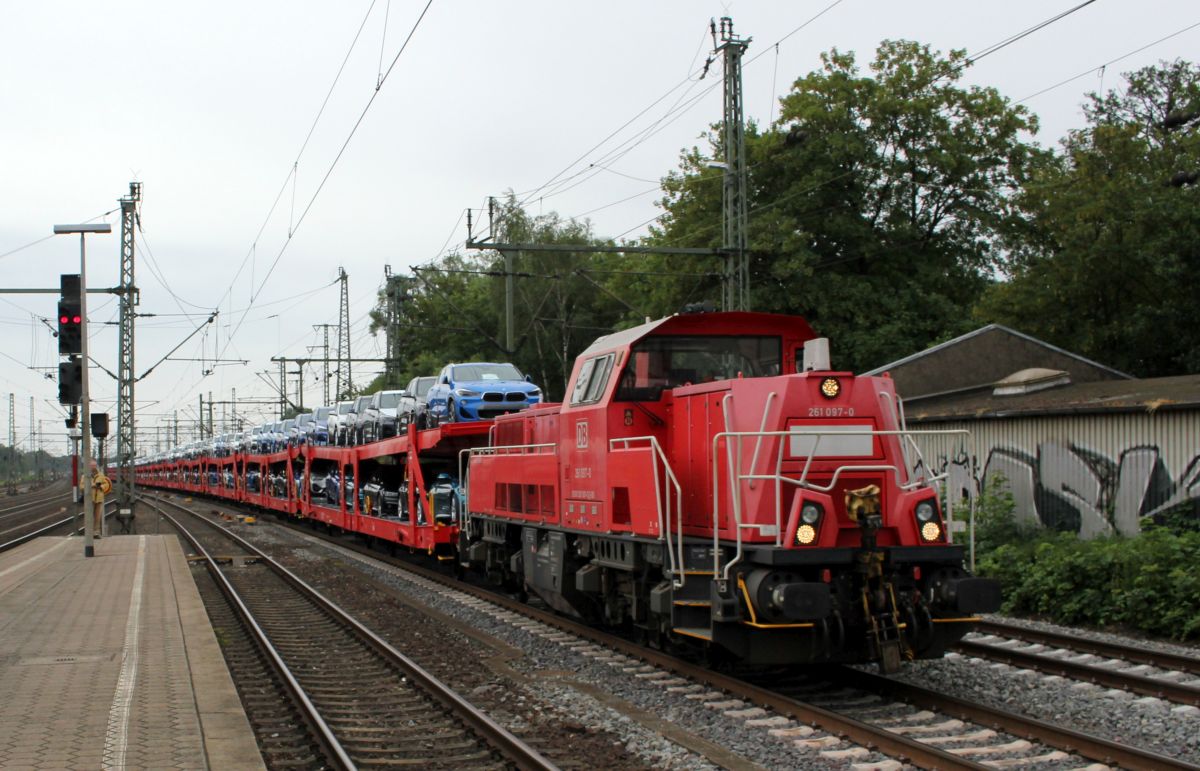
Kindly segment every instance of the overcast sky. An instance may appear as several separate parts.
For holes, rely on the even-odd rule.
[[[140,439],[154,440],[153,422],[178,412],[181,422],[194,422],[199,395],[271,398],[272,355],[320,355],[314,324],[337,321],[337,266],[349,272],[354,356],[379,356],[384,342],[366,333],[366,317],[387,263],[400,273],[456,247],[465,237],[464,211],[506,191],[535,191],[529,209],[589,218],[598,236],[634,238],[655,215],[656,183],[720,114],[719,64],[703,82],[688,82],[712,47],[708,19],[729,14],[738,33],[751,38],[744,75],[746,114],[763,125],[777,115],[777,99],[831,47],[856,51],[865,66],[882,38],[912,38],[936,47],[979,51],[1079,3],[1014,0],[1008,2],[827,0],[760,1],[656,0],[629,2],[434,0],[378,93],[376,87],[425,7],[425,1],[160,2],[7,2],[0,30],[0,256],[0,286],[57,286],[59,273],[78,271],[78,237],[47,238],[54,224],[84,221],[115,209],[132,180],[144,184],[137,272],[142,312],[160,314],[138,320],[136,372],[141,375],[217,308],[219,320],[175,354],[210,362],[165,362],[137,386]],[[1190,29],[1100,70],[1099,66],[1200,22],[1200,7],[1189,0],[1101,0],[976,64],[964,76],[967,83],[994,86],[1015,102],[1082,73],[1082,77],[1024,102],[1042,119],[1037,141],[1049,146],[1083,121],[1080,106],[1087,91],[1121,86],[1120,73],[1165,59],[1195,58],[1200,27]],[[37,318],[54,316],[54,296],[0,295],[0,393],[15,393],[17,443],[27,441],[31,394],[50,450],[64,449],[55,381],[44,377],[58,362],[55,340]],[[88,278],[92,287],[118,284],[120,211],[99,219],[113,223],[113,235],[90,236]],[[91,295],[92,355],[116,371],[116,301]],[[94,409],[115,412],[115,381],[92,369]],[[305,386],[308,404],[319,402],[320,371],[309,370]],[[345,67],[306,145],[305,141],[348,51]],[[379,365],[354,366],[359,384],[378,373]],[[336,156],[374,93],[374,100],[335,166]],[[249,364],[211,366],[217,352]],[[563,171],[571,184],[543,187]]]

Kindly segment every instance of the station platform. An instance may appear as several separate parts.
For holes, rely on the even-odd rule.
[[[44,537],[0,555],[0,769],[42,768],[67,769],[129,768],[246,769],[263,768],[261,756],[177,538],[164,535],[111,536],[95,541],[95,557],[84,559],[81,537]]]

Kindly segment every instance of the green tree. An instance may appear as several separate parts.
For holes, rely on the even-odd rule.
[[[521,252],[514,255],[514,351],[505,349],[505,264],[503,256],[493,252],[473,256],[451,255],[430,266],[418,269],[400,309],[400,344],[403,355],[396,385],[404,385],[413,376],[436,374],[447,362],[475,360],[511,361],[542,387],[548,399],[560,399],[577,355],[597,337],[612,331],[622,317],[623,309],[616,295],[603,285],[609,263],[599,254],[580,252]],[[562,219],[556,212],[534,217],[522,210],[511,193],[495,214],[497,242],[551,244],[606,244],[594,237],[589,222]],[[383,293],[372,315],[371,332],[378,333],[386,324]],[[381,378],[372,388],[388,386]]]
[[[1044,153],[1025,139],[1037,120],[993,89],[958,85],[967,60],[961,50],[944,57],[917,42],[885,41],[879,48],[866,76],[859,71],[854,55],[834,50],[822,56],[823,68],[798,79],[782,101],[780,120],[764,132],[751,125],[746,136],[750,193],[749,245],[752,251],[752,297],[755,310],[806,315],[819,333],[833,338],[837,366],[860,371],[970,329],[970,313],[1001,258],[999,243],[1016,213],[1012,196]],[[683,156],[680,170],[664,179],[666,213],[651,240],[657,244],[720,246],[721,172],[706,168],[707,157],[721,157],[720,135],[714,128],[707,153],[694,148]],[[662,311],[677,311],[691,282],[677,281],[660,285],[640,299]],[[715,300],[718,279],[713,277],[699,290]],[[708,260],[702,267],[715,272],[720,262]],[[661,269],[669,262],[664,258],[652,261]]]
[[[1053,163],[1040,166],[1018,200],[1027,217],[1012,242],[1011,279],[992,287],[979,309],[980,318],[1002,322],[1139,376],[1161,376],[1200,371],[1200,330],[1195,323],[1196,287],[1200,282],[1200,192],[1195,185],[1177,188],[1168,183],[1177,172],[1200,170],[1200,131],[1193,116],[1200,110],[1200,68],[1179,60],[1129,73],[1124,91],[1088,95],[1086,128],[1069,133]],[[1164,125],[1168,115],[1193,115],[1192,124],[1172,129]]]

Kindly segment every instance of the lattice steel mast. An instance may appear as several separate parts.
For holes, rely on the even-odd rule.
[[[747,200],[748,190],[745,163],[742,74],[742,57],[751,39],[742,39],[734,35],[732,18],[722,17],[718,25],[714,22],[711,26],[716,51],[723,54],[724,78],[723,145],[725,160],[723,187],[723,245],[726,256],[723,305],[724,310],[750,310],[749,257],[747,253]]]
[[[337,398],[340,400],[350,398],[352,385],[350,337],[348,275],[343,268],[339,266],[340,298],[338,340],[337,352],[338,358]]]
[[[385,370],[387,374],[386,381],[391,386],[398,385],[395,381],[399,373],[401,352],[400,347],[399,327],[400,317],[400,305],[405,293],[405,285],[403,277],[393,274],[390,265],[384,265],[385,274],[386,326],[386,355],[387,359]]]
[[[116,495],[118,510],[131,508],[134,496],[133,462],[135,454],[134,345],[135,339],[134,329],[135,309],[140,299],[135,284],[135,229],[138,224],[137,208],[141,198],[141,182],[131,182],[128,195],[120,199],[122,218],[121,241],[118,386],[117,412]]]

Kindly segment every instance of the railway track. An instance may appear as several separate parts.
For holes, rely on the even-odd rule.
[[[766,707],[793,727],[776,727],[777,735],[803,742],[815,749],[853,743],[857,748],[828,751],[832,759],[855,759],[871,749],[925,768],[991,768],[1041,763],[1072,763],[1086,765],[1087,761],[1138,769],[1200,768],[1189,763],[1026,716],[848,668],[833,668],[831,683],[820,684],[810,680],[786,682],[778,677],[760,683],[724,674],[523,604],[488,590],[455,582],[438,572],[403,561],[385,558],[367,548],[336,541],[336,545],[401,569],[439,587],[452,589],[596,645],[591,654],[605,659],[604,651],[619,654],[611,659],[617,666],[634,659],[709,689],[718,689],[731,706]],[[653,672],[643,671],[639,675],[654,678]],[[305,532],[289,522],[286,526]]]
[[[343,768],[405,765],[421,767],[553,769],[549,761],[277,563],[244,540],[188,508],[168,500],[160,499],[149,503],[191,543],[257,647],[290,697],[293,713],[274,704],[280,686],[261,686],[267,668],[242,646],[236,663],[243,673],[254,673],[254,680],[240,684],[238,688],[265,695],[260,710],[251,698],[245,703],[265,754],[276,767],[332,767]],[[207,526],[196,533],[161,507],[160,503],[196,517]]]
[[[960,641],[955,647],[963,654],[1020,667],[1194,706],[1200,706],[1200,658],[1086,638],[1076,635],[1032,629],[996,621],[986,621],[979,624],[977,634]]]
[[[80,518],[80,513],[66,513],[72,506],[60,507],[51,512],[41,512],[47,508],[52,508],[57,504],[43,501],[41,508],[22,511],[21,513],[27,515],[19,524],[0,530],[0,539],[8,536],[9,540],[0,543],[0,552],[8,550],[39,537],[49,535],[62,528],[70,525]],[[116,502],[110,501],[106,503],[105,519],[111,518],[115,513]],[[84,531],[82,526],[73,531],[80,534]],[[10,535],[18,532],[22,534],[15,536]]]

